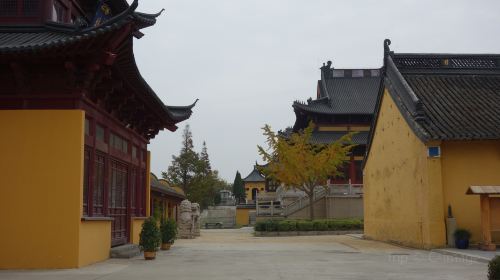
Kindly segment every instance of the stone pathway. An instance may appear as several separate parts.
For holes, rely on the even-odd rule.
[[[436,249],[432,251],[451,256],[453,256],[461,258],[467,258],[475,261],[487,263],[491,260],[496,256],[500,256],[500,250],[492,251],[485,251],[477,249],[470,248],[465,250],[454,248],[446,248],[442,249]]]
[[[87,279],[112,280],[143,279],[212,280],[238,279],[249,280],[298,279],[302,280],[319,279],[486,279],[487,264],[433,252],[401,248],[383,243],[359,239],[352,236],[306,236],[284,237],[253,237],[249,228],[230,230],[203,230],[200,238],[193,240],[178,240],[171,250],[160,252],[156,261],[145,261],[140,258],[129,260],[121,260],[115,259],[85,267],[81,269],[41,271],[0,271],[0,279],[35,279],[39,280],[50,279],[70,279],[74,280]]]

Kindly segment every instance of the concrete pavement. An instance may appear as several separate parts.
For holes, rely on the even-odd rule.
[[[364,240],[349,236],[305,236],[283,237],[253,237],[249,228],[230,230],[203,230],[200,238],[193,240],[178,240],[170,251],[161,251],[155,261],[145,261],[141,258],[126,260],[115,259],[85,267],[81,269],[41,271],[0,271],[0,279],[35,279],[40,280],[49,279],[53,280],[64,279],[81,280],[88,279],[111,280],[146,279],[150,280],[161,279],[211,279],[215,280],[236,279],[257,279],[261,280],[286,279],[419,279],[486,279],[487,265],[463,258],[444,255],[434,252],[406,249],[379,242]]]

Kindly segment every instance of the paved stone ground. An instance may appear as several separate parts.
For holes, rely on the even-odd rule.
[[[140,258],[129,260],[110,260],[80,269],[41,271],[0,271],[0,279],[35,279],[39,280],[50,279],[67,279],[78,280],[89,279],[110,280],[145,279],[149,280],[162,279],[191,279],[195,280],[256,279],[262,280],[285,279],[398,279],[486,279],[487,265],[466,259],[443,255],[433,252],[406,249],[378,242],[362,240],[352,236],[307,236],[285,237],[253,237],[249,228],[232,230],[202,230],[202,237],[195,240],[178,240],[170,251],[161,251],[156,261],[145,261]]]
[[[436,249],[433,251],[440,253],[453,256],[459,256],[465,258],[469,258],[469,259],[487,263],[491,260],[496,256],[500,256],[500,248],[495,251],[483,251],[478,249],[470,248],[465,250],[454,248],[445,248],[443,249]]]

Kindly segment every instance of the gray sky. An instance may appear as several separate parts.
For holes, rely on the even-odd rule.
[[[316,83],[320,76],[319,68],[324,61],[332,60],[335,68],[369,68],[382,66],[383,38],[392,39],[391,49],[397,52],[499,53],[500,1],[380,1],[230,0],[211,1],[207,0],[141,0],[138,11],[151,13],[166,9],[155,26],[142,30],[147,35],[135,42],[136,60],[143,76],[167,105],[187,105],[200,98],[191,118],[180,124],[177,132],[163,131],[152,141],[149,148],[152,152],[151,170],[158,175],[170,165],[172,155],[179,153],[182,131],[186,122],[191,125],[196,149],[200,150],[202,141],[206,140],[213,167],[218,169],[223,178],[232,183],[237,169],[245,177],[251,170],[256,159],[260,160],[255,146],[264,142],[260,127],[267,123],[277,130],[294,124],[295,118],[291,105],[294,100],[304,100],[316,94]]]

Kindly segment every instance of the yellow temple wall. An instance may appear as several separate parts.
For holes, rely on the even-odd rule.
[[[418,139],[404,119],[386,88],[384,93],[372,144],[364,170],[364,209],[365,235],[369,238],[397,243],[408,246],[420,248],[429,248],[445,246],[445,230],[443,206],[443,196],[441,182],[441,160],[427,158],[427,146]]]
[[[251,211],[255,211],[255,209],[241,208],[237,208],[236,211],[236,224],[239,225],[244,226],[249,225],[249,212]]]
[[[245,182],[244,186],[245,190],[246,198],[247,200],[251,200],[252,198],[252,189],[258,189],[259,194],[260,193],[265,192],[265,182]]]
[[[444,211],[447,211],[448,205],[451,205],[453,214],[457,222],[457,227],[464,228],[472,232],[471,242],[476,243],[482,240],[481,229],[481,213],[479,195],[466,195],[465,193],[471,185],[500,185],[500,141],[495,141],[452,141],[445,142],[441,145],[442,155],[442,168],[444,191]]]
[[[81,221],[80,227],[79,244],[79,261],[78,266],[80,267],[108,259],[109,257],[111,245],[111,221],[108,220],[104,221],[95,220],[97,221]]]
[[[0,269],[70,268],[79,266],[79,241],[81,212],[82,208],[84,128],[84,112],[80,110],[0,110],[0,129],[4,137],[0,137],[0,171],[0,220],[2,224],[0,234]]]

